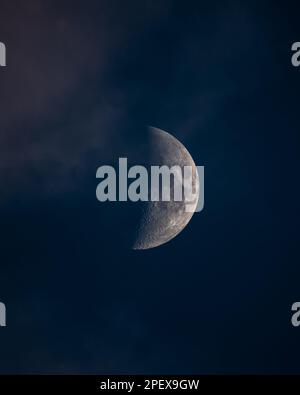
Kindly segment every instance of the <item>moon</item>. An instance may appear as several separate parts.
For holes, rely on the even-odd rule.
[[[134,250],[143,250],[157,247],[169,241],[179,234],[184,229],[191,219],[196,208],[199,195],[199,182],[197,169],[192,157],[182,143],[170,134],[158,128],[149,127],[150,141],[150,164],[162,166],[165,165],[170,168],[173,166],[180,166],[183,173],[183,166],[190,166],[192,169],[192,182],[196,197],[192,202],[183,195],[182,201],[174,201],[174,184],[171,183],[171,201],[148,201],[145,205],[141,217],[133,246]]]

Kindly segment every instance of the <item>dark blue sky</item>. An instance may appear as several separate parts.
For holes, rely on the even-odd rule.
[[[157,1],[11,1],[0,0],[0,40],[7,45],[7,68],[0,68],[0,211],[1,215],[0,282],[0,299],[7,307],[7,328],[0,328],[0,372],[17,373],[282,373],[299,372],[300,330],[291,326],[291,304],[300,299],[299,238],[299,111],[300,70],[291,65],[291,44],[300,40],[299,7],[287,2],[255,4],[251,2]],[[118,157],[127,154],[133,161],[144,136],[144,126],[150,124],[166,130],[183,142],[198,165],[205,165],[205,207],[173,241],[153,250],[133,251],[128,248],[128,233],[135,221],[132,205],[123,203],[100,204],[95,198],[97,166],[116,162]]]

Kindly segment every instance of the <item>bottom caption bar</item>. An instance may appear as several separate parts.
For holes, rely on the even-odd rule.
[[[241,375],[209,375],[205,376],[201,375],[183,376],[156,376],[132,375],[128,376],[112,375],[107,376],[101,375],[0,375],[0,389],[8,388],[10,393],[15,393],[15,391],[29,391],[29,393],[42,393],[41,391],[47,388],[47,392],[61,391],[68,394],[80,392],[84,394],[97,393],[118,392],[127,393],[157,391],[163,392],[170,391],[174,393],[179,391],[210,394],[212,390],[217,390],[223,392],[236,390],[238,394],[243,393],[245,387],[251,391],[256,391],[264,385],[276,385],[277,390],[284,390],[293,382],[298,384],[298,376],[271,375],[267,376],[261,375],[256,376],[250,375],[245,376]]]

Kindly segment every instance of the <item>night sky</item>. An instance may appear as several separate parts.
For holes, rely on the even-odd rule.
[[[300,300],[299,207],[300,134],[299,118],[300,69],[291,65],[291,44],[300,40],[299,8],[296,3],[267,1],[258,3],[251,1],[99,0],[74,1],[0,0],[0,40],[7,46],[7,67],[0,67],[0,299],[7,307],[7,327],[0,329],[0,373],[194,374],[210,373],[299,373],[300,329],[291,325],[291,304]],[[205,207],[175,239],[155,249],[136,251],[129,249],[129,234],[136,221],[133,203],[99,203],[96,198],[96,170],[100,165],[117,163],[119,157],[125,155],[133,162],[145,135],[145,125],[152,125],[169,132],[185,144],[196,164],[205,166]]]

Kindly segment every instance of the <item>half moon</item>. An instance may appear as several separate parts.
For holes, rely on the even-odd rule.
[[[182,201],[174,201],[174,181],[170,188],[171,196],[171,201],[161,201],[161,195],[159,201],[153,201],[149,200],[145,205],[142,214],[134,244],[133,249],[141,250],[153,248],[163,244],[169,241],[179,234],[186,226],[192,217],[197,205],[199,194],[199,180],[196,166],[191,156],[185,147],[174,137],[170,134],[162,130],[153,127],[149,127],[150,139],[150,165],[174,167],[172,166],[180,166],[183,174],[183,168],[188,165],[192,170],[192,183],[196,198],[192,201],[187,199],[184,193]]]

